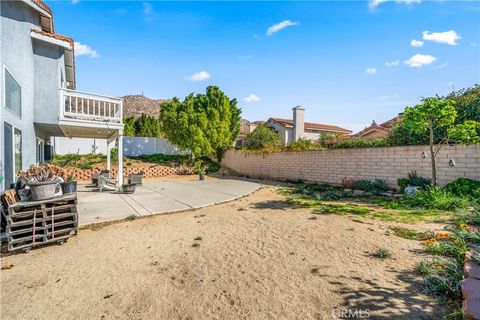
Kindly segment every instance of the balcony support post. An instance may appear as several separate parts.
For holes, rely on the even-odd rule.
[[[111,162],[110,147],[110,143],[107,139],[107,170],[111,171]]]
[[[117,175],[118,187],[121,187],[123,184],[123,130],[119,130],[118,139],[117,137],[118,144],[117,142],[118,150],[118,171]]]

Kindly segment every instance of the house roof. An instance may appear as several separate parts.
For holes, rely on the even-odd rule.
[[[397,116],[384,122],[380,124],[377,124],[374,122],[369,126],[355,134],[351,136],[353,137],[360,137],[364,136],[373,131],[378,131],[386,133],[389,133],[394,124],[399,120],[400,116]]]
[[[315,130],[319,130],[337,133],[343,133],[348,134],[352,132],[352,131],[334,125],[330,125],[317,123],[305,122],[304,125],[305,129]],[[293,127],[293,120],[289,119],[275,118],[269,118],[272,120],[283,125]]]
[[[48,32],[38,29],[32,28],[31,30],[32,32],[58,40],[67,42],[69,43],[72,50],[73,52],[74,46],[74,42],[72,38],[66,36]]]
[[[32,2],[45,11],[51,15],[53,15],[53,13],[50,7],[43,2],[44,1],[38,0],[31,0],[31,2]]]

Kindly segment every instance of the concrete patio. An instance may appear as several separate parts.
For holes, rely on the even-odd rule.
[[[260,184],[248,181],[235,179],[222,179],[210,178],[204,181],[192,180],[144,180],[143,186],[138,186],[134,194],[119,194],[111,192],[100,192],[85,186],[79,186],[77,210],[78,208],[79,224],[83,225],[123,219],[131,215],[142,216],[180,211],[208,206],[232,200],[246,195],[258,189]]]

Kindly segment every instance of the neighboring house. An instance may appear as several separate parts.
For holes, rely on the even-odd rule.
[[[40,0],[25,0],[21,1],[0,1],[0,64],[1,68],[0,77],[1,88],[0,95],[0,176],[4,178],[0,186],[0,190],[7,188],[14,181],[19,170],[26,170],[31,164],[40,163],[48,159],[52,153],[51,141],[54,136],[106,139],[110,146],[116,139],[119,146],[119,171],[122,171],[122,138],[123,132],[122,99],[75,91],[76,86],[75,77],[74,43],[72,39],[55,33],[52,10]],[[123,175],[119,174],[118,183],[122,183]],[[108,158],[107,167],[111,166]]]
[[[323,135],[347,136],[352,133],[352,131],[333,125],[322,124],[318,123],[304,122],[304,116],[305,108],[298,106],[293,109],[293,120],[277,118],[268,118],[267,125],[279,133],[281,142],[283,144],[287,144],[301,139],[314,140],[318,140]]]
[[[388,135],[392,128],[400,118],[399,116],[398,116],[391,119],[380,124],[378,124],[374,121],[372,121],[372,124],[361,131],[351,136],[353,138],[371,139],[380,138],[388,136]]]

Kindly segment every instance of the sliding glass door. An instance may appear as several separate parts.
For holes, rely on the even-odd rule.
[[[5,190],[9,188],[11,184],[15,182],[16,173],[22,169],[22,133],[20,129],[16,128],[9,124],[5,122],[4,125],[4,164],[5,180],[4,184],[5,186]]]
[[[14,171],[13,148],[13,128],[9,123],[4,123],[4,167],[5,179],[4,186],[5,184],[5,189],[9,189],[11,183],[13,183],[14,177],[13,173]]]

